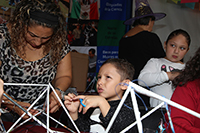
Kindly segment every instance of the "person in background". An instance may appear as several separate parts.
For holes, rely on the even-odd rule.
[[[177,29],[170,33],[165,43],[164,44],[164,48],[166,52],[166,54],[165,58],[151,58],[147,63],[143,69],[142,69],[138,78],[139,79],[138,84],[142,86],[146,86],[146,85],[150,87],[150,90],[159,95],[163,96],[168,99],[170,99],[173,93],[172,82],[173,79],[180,74],[180,73],[185,66],[185,64],[181,61],[184,57],[187,52],[188,52],[191,40],[189,35],[186,31],[181,29]],[[154,107],[158,105],[163,101],[158,100],[154,98],[150,97],[150,107]]]
[[[98,30],[94,21],[92,21],[91,24],[92,30],[91,28],[89,40],[90,44],[89,42],[90,46],[97,46],[97,34]]]
[[[80,42],[80,46],[84,46],[85,40],[85,34],[86,24],[84,23],[82,23],[81,28]]]
[[[84,46],[90,46],[89,37],[90,39],[90,34],[92,30],[91,22],[89,21],[86,25],[84,32],[85,38]]]
[[[69,30],[67,36],[68,42],[71,46],[72,44],[74,39],[74,35],[73,35],[71,30]]]
[[[97,56],[95,54],[95,49],[91,48],[90,50],[89,48],[89,67],[88,72],[89,72],[92,73],[90,72],[95,73],[96,71],[96,66]]]
[[[89,58],[88,72],[87,77],[87,83],[86,87],[87,85],[87,90],[90,89],[92,90],[90,91],[95,91],[95,86],[94,85],[92,86],[89,85],[92,83],[92,80],[94,84],[95,83],[96,77],[96,66],[97,56],[95,54],[95,50],[96,49],[92,48],[90,49],[89,50],[89,54],[88,52]],[[91,88],[88,88],[89,87]]]
[[[134,66],[135,70],[135,74],[133,78],[133,79],[137,79],[141,70],[142,70],[145,65],[150,58],[158,58],[165,57],[165,53],[161,42],[159,38],[156,34],[152,32],[152,29],[154,25],[154,22],[161,19],[165,17],[167,15],[164,13],[153,13],[147,0],[135,0],[135,6],[136,4],[135,13],[135,17],[129,19],[124,22],[125,25],[131,25],[134,27],[128,31],[121,39],[119,42],[119,46],[118,57],[121,58],[125,59],[130,62]],[[148,105],[149,98],[145,96],[141,95],[147,106]],[[137,100],[139,105],[143,107],[143,103],[138,100]]]
[[[64,103],[68,110],[70,115],[79,129],[80,131],[91,132],[104,132],[108,125],[118,105],[122,98],[124,93],[127,88],[127,84],[132,80],[134,73],[134,68],[130,63],[123,59],[115,58],[111,58],[104,62],[101,67],[98,74],[98,78],[96,86],[99,95],[81,95],[77,96],[71,93],[66,96]],[[133,107],[131,100],[130,95],[126,99],[114,122],[109,132],[114,133],[119,132],[135,121],[135,117]],[[135,126],[127,132],[136,133],[137,131],[137,127]],[[85,106],[80,105],[79,99],[83,99],[82,102]],[[70,121],[68,123],[70,128],[74,128]]]
[[[72,33],[74,37],[73,45],[75,46],[79,46],[80,45],[80,41],[81,33],[80,24],[77,24],[75,29],[74,29]]]
[[[180,75],[176,77],[173,81],[173,86],[176,88],[171,98],[171,101],[175,102],[194,111],[198,113],[200,113],[200,48],[198,48],[198,49],[193,57],[186,63],[185,68],[181,73]],[[177,108],[173,106],[170,106],[171,113],[171,117],[173,125],[175,132],[180,133],[199,133],[200,131],[200,119]],[[172,133],[171,128],[169,124],[167,119],[167,123],[165,123],[167,133]],[[165,118],[168,119],[168,117]]]
[[[72,77],[70,47],[67,41],[67,33],[65,27],[66,22],[58,5],[55,4],[53,0],[21,0],[16,6],[12,16],[6,24],[1,24],[0,27],[0,74],[0,78],[6,83],[35,84],[47,84],[51,83],[55,89],[56,92],[60,98],[63,98],[62,92],[67,90],[71,83]],[[31,86],[27,85],[21,86],[12,86],[4,85],[4,90],[7,95],[20,105],[26,109],[43,93],[47,86]],[[6,121],[13,121],[24,113],[21,109],[10,103],[12,103],[10,100],[3,96],[4,103],[2,103],[2,106],[12,111],[8,114],[3,114]],[[55,92],[51,92],[49,98],[50,102],[49,109],[50,113],[54,113],[59,110],[60,106],[61,106],[54,93]],[[46,99],[46,95],[43,95],[37,102],[33,108],[29,112],[33,114],[37,113],[37,109],[43,109]],[[23,118],[24,119],[30,118],[26,114]]]

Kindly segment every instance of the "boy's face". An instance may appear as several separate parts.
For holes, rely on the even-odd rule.
[[[109,101],[114,100],[119,100],[119,97],[117,96],[118,94],[121,98],[123,94],[123,90],[122,90],[120,85],[118,85],[120,82],[121,84],[121,77],[117,71],[117,70],[112,64],[108,63],[109,64],[105,64],[100,68],[97,78],[98,76],[97,85],[97,90],[100,96],[104,97],[105,98]],[[117,87],[115,86],[117,85]],[[116,92],[115,90],[116,88]]]

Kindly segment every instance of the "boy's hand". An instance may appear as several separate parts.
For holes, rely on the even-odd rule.
[[[83,107],[82,104],[79,108],[79,112],[81,112],[83,109],[83,114],[85,114],[89,108],[94,107],[92,108],[99,107],[100,109],[102,114],[104,115],[105,113],[105,116],[110,108],[110,106],[105,98],[101,96],[93,96],[95,95],[91,96],[87,95],[88,96],[84,95],[80,95],[75,98],[77,99],[83,99],[82,103],[87,106]]]

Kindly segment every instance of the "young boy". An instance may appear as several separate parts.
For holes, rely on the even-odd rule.
[[[128,62],[123,59],[113,58],[115,59],[109,59],[103,63],[100,69],[98,74],[98,78],[96,87],[99,95],[82,95],[76,96],[73,94],[68,94],[68,96],[65,96],[65,105],[68,110],[70,115],[79,129],[80,131],[91,132],[105,132],[106,129],[119,103],[121,98],[123,97],[124,92],[127,88],[127,84],[131,81],[134,75],[134,69],[132,65]],[[125,100],[125,101],[111,128],[109,132],[119,132],[134,122],[135,122],[135,117],[130,96]],[[137,132],[137,127],[135,126],[128,132]],[[81,105],[79,99],[83,99],[82,102],[85,106]],[[74,125],[69,125],[67,126],[74,129]],[[72,124],[69,121],[68,124]]]

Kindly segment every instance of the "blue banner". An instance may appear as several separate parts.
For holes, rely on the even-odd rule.
[[[118,58],[118,51],[119,41],[121,38],[125,33],[125,26],[123,23],[127,18],[127,14],[130,15],[131,11],[130,9],[129,11],[129,7],[131,10],[132,6],[130,6],[130,0],[101,0],[100,3],[100,18],[98,26],[97,43],[97,55],[96,72],[98,72],[103,62],[110,58]],[[128,10],[128,14],[127,12]]]
[[[127,0],[101,0],[100,3],[100,19],[103,20],[120,20],[124,21],[126,18],[126,12]]]
[[[110,58],[118,58],[118,46],[98,46],[97,51],[98,54],[97,55],[96,71],[97,72],[98,72],[103,62]]]

